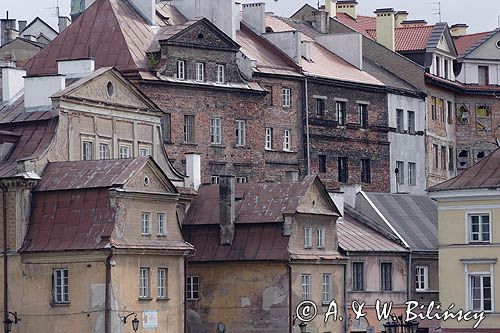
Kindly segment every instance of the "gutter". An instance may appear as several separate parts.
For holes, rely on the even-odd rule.
[[[106,269],[105,278],[105,311],[104,315],[105,327],[105,333],[111,333],[111,329],[110,304],[111,270],[111,259],[114,253],[110,252],[107,257],[106,260],[105,265]]]
[[[3,285],[4,293],[3,291],[4,297],[4,329],[6,333],[9,333],[6,324],[9,318],[8,303],[8,273],[7,250],[8,245],[7,240],[7,188],[4,186],[2,186],[2,194],[3,202],[2,206],[3,216],[3,270],[4,278]]]

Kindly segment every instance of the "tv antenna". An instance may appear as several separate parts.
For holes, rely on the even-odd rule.
[[[438,16],[439,18],[439,23],[443,22],[442,21],[442,18],[441,3],[442,2],[439,1],[435,2],[425,3],[428,5],[432,5],[436,6],[433,9],[433,16]]]

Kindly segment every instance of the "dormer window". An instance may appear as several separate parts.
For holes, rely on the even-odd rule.
[[[177,60],[177,76],[176,74],[177,79],[184,80],[186,79],[186,62],[183,60]]]
[[[217,67],[217,83],[224,83],[226,82],[225,75],[225,65],[221,64],[218,64]]]

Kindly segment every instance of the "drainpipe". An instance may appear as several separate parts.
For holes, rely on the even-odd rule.
[[[348,262],[344,264],[344,302],[345,306],[344,323],[344,333],[348,333],[349,316],[348,309],[348,303],[347,282],[347,268]]]
[[[106,279],[105,284],[105,317],[104,319],[105,323],[105,333],[111,333],[110,303],[111,271],[111,261],[113,254],[111,251],[107,256],[105,264],[106,268],[105,279]]]
[[[288,292],[289,320],[289,333],[293,333],[293,315],[294,317],[292,306],[292,277],[291,268],[289,264],[287,264],[288,284]]]
[[[412,271],[413,273],[412,266],[412,253],[411,248],[409,252],[408,267],[408,273],[407,281],[408,279],[407,301],[409,301],[411,297],[412,276]]]
[[[8,304],[8,273],[7,250],[8,245],[7,240],[7,188],[4,186],[2,186],[2,193],[3,203],[2,207],[3,213],[3,260],[4,288],[4,327],[5,333],[9,333],[7,329],[6,323],[9,319]]]
[[[309,121],[309,116],[308,95],[308,79],[309,78],[305,77],[305,83],[304,85],[305,89],[304,96],[305,94],[304,100],[305,98],[305,107],[306,129],[306,148],[307,168],[307,175],[311,175],[311,169],[310,148],[310,142]]]

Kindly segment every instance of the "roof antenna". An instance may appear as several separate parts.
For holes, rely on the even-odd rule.
[[[434,9],[433,16],[436,16],[436,14],[439,18],[439,23],[443,22],[442,21],[442,18],[441,3],[442,2],[439,1],[435,2],[427,3],[425,4],[432,5],[437,5],[437,9],[435,6]]]

